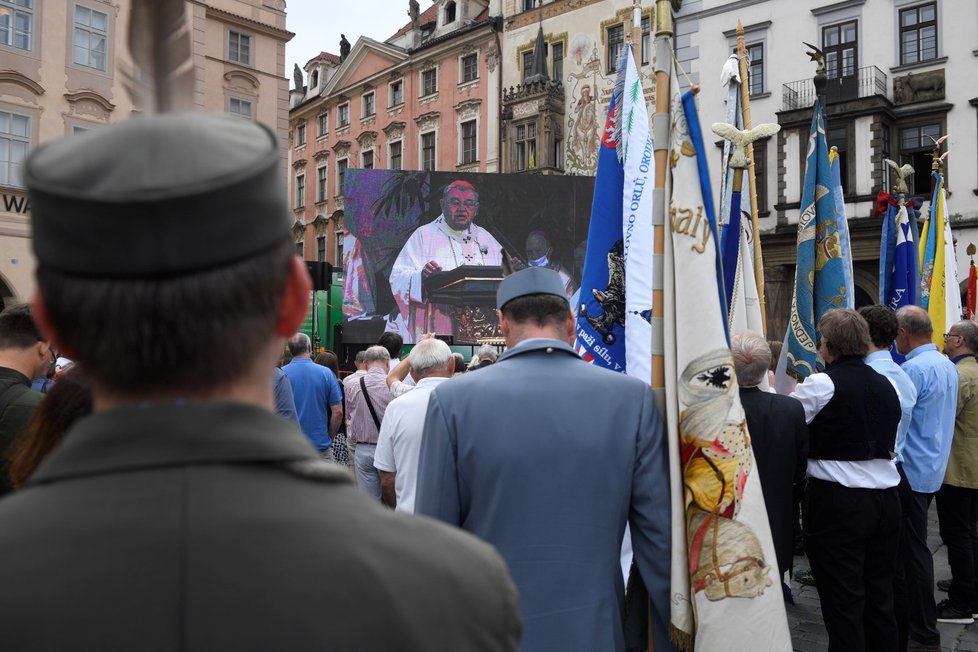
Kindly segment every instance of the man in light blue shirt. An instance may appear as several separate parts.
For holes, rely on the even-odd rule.
[[[889,351],[897,336],[899,327],[895,313],[888,307],[881,305],[873,305],[860,308],[858,312],[868,323],[871,341],[869,354],[864,361],[876,371],[890,379],[897,390],[901,408],[901,417],[897,432],[895,448],[897,460],[902,462],[901,453],[911,423],[913,410],[917,397],[917,390],[907,373],[894,361]]]
[[[325,460],[333,461],[331,449],[332,439],[336,434],[342,421],[342,394],[337,379],[331,370],[324,366],[315,363],[311,358],[311,343],[309,337],[303,333],[297,333],[288,340],[288,348],[294,359],[282,368],[292,387],[299,423],[303,431]]]
[[[917,389],[917,399],[901,453],[902,465],[910,490],[901,537],[901,554],[907,586],[907,612],[911,644],[922,650],[940,650],[940,635],[937,629],[937,610],[934,598],[933,560],[927,545],[927,512],[934,495],[943,482],[953,436],[958,388],[958,374],[955,365],[942,354],[933,342],[933,327],[928,313],[918,306],[905,306],[896,312],[899,328],[896,341],[897,350],[907,358],[902,367]]]

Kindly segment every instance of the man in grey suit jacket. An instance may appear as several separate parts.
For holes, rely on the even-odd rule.
[[[38,148],[26,162],[25,177],[32,204],[38,287],[35,314],[42,332],[84,367],[93,387],[95,413],[74,425],[24,489],[0,501],[0,636],[4,650],[270,651],[515,650],[521,633],[515,591],[502,560],[489,546],[454,528],[390,512],[351,486],[346,470],[322,460],[296,424],[274,415],[271,367],[306,314],[311,284],[304,264],[294,255],[278,139],[268,128],[232,117],[206,114],[174,114],[133,119]]]
[[[675,649],[669,641],[670,516],[668,458],[664,432],[649,387],[640,381],[584,363],[567,343],[574,335],[574,321],[560,277],[555,271],[535,266],[505,278],[497,292],[501,330],[509,348],[492,366],[440,385],[431,396],[425,423],[420,462],[416,510],[459,526],[496,546],[506,561],[519,590],[524,629],[523,652],[619,652],[625,649],[622,624],[625,594],[620,566],[620,549],[626,523],[630,523],[635,558],[651,597],[655,649],[659,652]]]

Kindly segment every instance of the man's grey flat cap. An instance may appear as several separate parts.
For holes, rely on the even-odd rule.
[[[519,297],[537,294],[548,294],[558,296],[566,300],[567,298],[565,286],[557,272],[545,267],[528,267],[503,279],[497,290],[497,308],[501,309],[510,301]]]
[[[289,238],[291,224],[278,139],[267,127],[227,114],[177,113],[135,118],[46,144],[33,152],[27,160],[24,176],[31,203],[34,251],[40,264],[71,275],[95,277],[158,277],[184,274],[224,266],[264,253]]]

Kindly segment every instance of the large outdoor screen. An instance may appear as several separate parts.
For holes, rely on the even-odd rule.
[[[569,300],[577,291],[581,277],[594,182],[590,177],[369,170],[348,169],[344,184],[344,219],[348,232],[343,247],[344,290],[343,294],[344,342],[373,343],[385,330],[400,333],[406,343],[413,343],[422,333],[431,332],[452,337],[456,343],[475,343],[499,336],[492,290],[498,281],[504,249],[517,266],[540,265],[556,269],[565,283]]]

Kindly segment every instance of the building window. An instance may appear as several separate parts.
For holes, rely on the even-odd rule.
[[[326,201],[327,197],[327,166],[321,166],[317,168],[317,178],[316,201],[321,202]]]
[[[533,67],[534,56],[533,55],[533,50],[527,50],[522,55],[522,78],[524,79],[529,76]]]
[[[253,119],[253,105],[251,101],[233,97],[230,97],[228,105],[228,111],[230,114],[249,119]]]
[[[326,262],[326,235],[317,236],[316,241],[317,249],[316,260],[322,262]]]
[[[450,0],[450,1],[445,4],[444,11],[444,19],[443,24],[446,25],[453,23],[456,19],[456,2]]]
[[[563,142],[561,138],[555,138],[553,142],[553,156],[552,158],[554,167],[558,169],[563,169]]]
[[[421,75],[422,79],[422,97],[432,95],[437,92],[437,69],[433,68],[422,71]]]
[[[374,116],[376,112],[375,107],[375,92],[371,92],[363,95],[363,118]]]
[[[531,123],[523,125],[516,125],[516,171],[522,171],[536,168],[536,139],[537,127],[535,123]]]
[[[29,116],[4,111],[0,111],[0,185],[19,187],[23,187],[22,176],[22,166],[30,148],[31,140],[31,120]]]
[[[404,100],[403,89],[403,80],[399,80],[389,83],[389,107],[394,107],[403,104]]]
[[[421,166],[422,170],[429,171],[434,170],[436,164],[435,160],[436,150],[436,136],[435,132],[429,132],[421,135]]]
[[[389,144],[389,169],[394,170],[402,170],[402,143],[398,141]]]
[[[477,142],[478,136],[476,119],[461,123],[461,164],[466,165],[478,161]]]
[[[318,87],[319,74],[319,70],[313,70],[310,74],[310,80],[309,85],[310,89]]]
[[[936,3],[931,3],[899,11],[900,25],[900,63],[906,65],[937,58],[937,34]]]
[[[650,16],[643,16],[641,20],[641,64],[646,65],[650,63],[651,49],[651,21]]]
[[[337,160],[337,162],[336,194],[339,196],[343,196],[344,190],[345,175],[348,165],[348,160],[346,158]]]
[[[79,65],[96,69],[102,71],[106,71],[106,56],[108,21],[108,15],[81,5],[76,5],[74,15],[73,38],[73,62]]]
[[[337,109],[337,127],[340,128],[345,127],[349,125],[349,103],[344,103],[346,104],[339,105]]]
[[[317,137],[322,137],[328,134],[328,113],[322,113],[317,118]]]
[[[296,147],[303,147],[306,143],[306,127],[305,123],[299,123],[296,128]]]
[[[931,186],[932,155],[934,142],[942,136],[942,125],[937,123],[901,128],[899,133],[900,165],[910,163],[916,171],[907,180],[909,194],[916,195],[929,194]]]
[[[344,234],[342,231],[336,231],[334,235],[335,247],[335,253],[334,264],[342,268],[343,264],[343,258],[344,252],[343,248]]]
[[[0,0],[0,44],[28,51],[32,51],[32,45],[34,9],[34,0]]]
[[[522,11],[526,11],[530,10],[539,6],[539,0],[521,0],[522,6]]]
[[[617,69],[617,64],[624,46],[624,27],[622,23],[608,28],[607,33],[607,73],[614,73]]]
[[[766,163],[767,141],[758,141],[753,144],[753,163],[756,180],[757,204],[758,213],[768,213],[767,196]]]
[[[826,74],[830,79],[855,76],[858,67],[857,56],[858,52],[857,29],[857,21],[855,20],[823,28],[823,49],[825,57]]]
[[[564,46],[562,42],[552,44],[551,48],[552,70],[552,78],[558,81],[562,81],[563,75]]]
[[[374,169],[374,154],[373,150],[368,150],[361,153],[362,160],[362,169]]]
[[[251,37],[252,36],[229,29],[228,36],[228,60],[237,63],[248,66],[251,66]]]
[[[749,94],[753,96],[764,93],[763,44],[761,43],[750,44],[746,48],[746,52],[748,59]]]
[[[472,53],[461,58],[461,82],[464,83],[474,81],[478,79],[478,53]]]
[[[848,129],[845,125],[841,127],[829,128],[826,134],[826,141],[829,148],[836,147],[838,161],[832,165],[839,165],[842,190],[844,195],[849,195],[848,164]]]
[[[301,239],[300,241],[296,242],[296,255],[300,257],[300,258],[304,258],[304,243]]]
[[[295,208],[303,208],[305,204],[305,173],[296,176],[295,183],[296,196],[295,199]]]
[[[76,125],[71,125],[71,135],[77,135],[89,132],[92,128]]]

